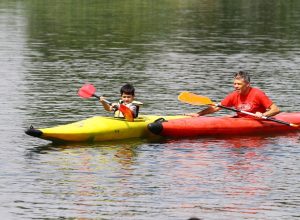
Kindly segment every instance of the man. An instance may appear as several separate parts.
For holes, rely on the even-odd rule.
[[[221,105],[228,107],[233,107],[239,110],[242,110],[248,112],[254,113],[258,118],[262,118],[264,116],[268,117],[273,116],[279,113],[280,111],[276,104],[272,102],[268,96],[262,91],[260,89],[251,87],[250,82],[250,77],[248,73],[243,71],[240,71],[234,74],[234,91],[228,95],[222,100]],[[197,113],[187,114],[194,117],[201,116],[219,111],[221,108],[219,107],[211,106]],[[237,117],[246,117],[248,116],[242,113],[238,113]]]

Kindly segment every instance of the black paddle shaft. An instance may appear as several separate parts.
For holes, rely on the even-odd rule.
[[[255,114],[249,112],[245,112],[245,111],[232,108],[228,107],[218,104],[215,106],[222,108],[236,112],[247,114],[255,117]],[[263,119],[275,122],[289,126],[295,127],[293,125],[293,124],[283,121],[275,119],[275,118],[263,116],[262,119]]]

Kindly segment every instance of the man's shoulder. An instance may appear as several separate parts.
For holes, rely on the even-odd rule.
[[[255,91],[263,91],[259,88],[255,87],[251,87],[252,90]]]
[[[264,91],[260,89],[255,87],[251,87],[251,88],[250,92],[260,95],[261,94],[265,94],[265,92]]]
[[[233,91],[229,93],[226,97],[234,97],[239,95],[240,94],[236,91]]]

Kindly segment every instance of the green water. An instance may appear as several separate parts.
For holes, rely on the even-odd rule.
[[[0,114],[0,137],[1,141],[0,166],[2,171],[0,175],[0,216],[6,219],[156,219],[187,219],[193,216],[206,219],[299,219],[299,134],[272,136],[205,138],[153,141],[137,139],[114,143],[101,143],[55,146],[45,141],[26,136],[23,131],[32,124],[37,127],[47,127],[76,121],[96,115],[110,115],[94,100],[83,100],[77,96],[77,91],[85,82],[94,83],[99,95],[104,95],[111,101],[119,100],[119,87],[126,82],[132,83],[136,88],[138,100],[144,103],[140,114],[154,114],[171,115],[197,111],[199,107],[180,103],[177,99],[179,92],[186,90],[207,96],[218,102],[232,89],[232,73],[238,70],[246,70],[251,73],[253,86],[262,88],[283,111],[300,111],[300,64],[300,1],[281,0],[163,0],[145,1],[130,0],[48,1],[42,0],[12,1],[2,0],[0,4]],[[230,114],[226,111],[219,111],[217,115]]]

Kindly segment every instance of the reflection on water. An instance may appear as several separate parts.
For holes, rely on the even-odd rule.
[[[250,218],[254,216],[258,219],[263,219],[275,210],[271,207],[277,205],[275,201],[270,200],[272,193],[277,186],[269,180],[277,177],[277,172],[274,168],[273,164],[277,159],[272,149],[274,140],[264,137],[253,137],[249,138],[221,139],[187,140],[169,141],[163,152],[164,157],[168,158],[168,161],[172,161],[172,170],[171,177],[176,186],[175,193],[177,197],[186,197],[186,195],[190,195],[183,205],[193,210],[199,208],[204,212],[208,212],[221,213],[229,218],[233,216],[240,218],[236,213],[241,213]],[[289,137],[279,137],[279,141],[283,143],[282,148],[287,142],[292,145],[299,144],[299,139],[297,134],[290,134]],[[223,198],[223,201],[216,201],[215,198]],[[288,160],[288,156],[287,158],[280,160]]]
[[[122,168],[125,169],[134,163],[134,159],[137,155],[135,149],[140,145],[144,143],[141,139],[128,139],[130,140],[106,142],[89,144],[80,143],[82,144],[70,143],[72,144],[49,144],[42,146],[35,147],[28,150],[26,154],[26,158],[31,159],[35,159],[39,158],[43,154],[50,154],[54,152],[59,152],[67,155],[71,155],[75,157],[80,156],[81,158],[84,153],[83,158],[87,159],[87,158],[95,160],[93,165],[101,167],[101,163],[105,163],[111,160],[111,159],[121,165]],[[90,150],[96,151],[100,154],[98,158],[86,157]],[[93,163],[89,159],[89,164]]]
[[[23,130],[32,124],[37,127],[49,127],[98,115],[107,115],[97,101],[79,99],[76,91],[86,82],[94,83],[100,95],[105,95],[111,102],[118,99],[120,86],[127,81],[135,84],[138,100],[144,103],[140,114],[151,114],[170,115],[199,110],[200,106],[192,106],[176,101],[180,91],[186,90],[210,97],[214,101],[219,102],[232,88],[232,72],[242,69],[251,71],[253,86],[261,87],[277,104],[283,111],[300,111],[299,41],[300,1],[244,1],[240,0],[224,1],[191,0],[125,1],[17,1],[1,0],[0,5],[0,101],[1,105],[0,112],[0,165],[2,169],[0,176],[0,216],[4,219],[47,219],[51,218],[90,219],[187,219],[192,216],[208,219],[299,219],[299,138],[297,133],[283,136],[260,136],[225,138],[201,138],[174,140],[132,140],[124,142],[71,145],[52,145],[45,141],[26,136]],[[224,110],[217,114],[229,114]]]
[[[46,195],[48,203],[54,206],[59,205],[60,209],[65,210],[72,216],[79,216],[83,218],[96,217],[107,208],[100,208],[105,204],[114,209],[115,203],[122,205],[125,198],[134,196],[132,193],[126,192],[126,187],[132,187],[128,182],[128,178],[134,178],[134,173],[135,159],[137,156],[136,148],[140,143],[140,141],[129,142],[125,143],[93,145],[86,145],[59,146],[47,145],[40,147],[29,149],[26,155],[27,163],[27,170],[35,169],[33,168],[38,165],[42,171],[36,171],[34,181],[31,185],[37,191],[42,190],[42,197],[38,196],[34,199],[41,202]],[[16,201],[19,206],[27,207],[31,202],[25,199]],[[40,207],[35,213],[42,216],[46,207]],[[47,215],[59,216],[56,209],[52,213],[50,209]],[[43,173],[43,165],[48,170],[47,173]],[[53,187],[45,189],[46,184]],[[22,215],[26,217],[26,211]]]
[[[281,189],[272,181],[279,174],[275,165],[279,155],[275,152],[281,148],[280,152],[292,146],[299,144],[298,134],[293,133],[285,136],[263,137],[264,136],[243,137],[228,139],[205,138],[200,139],[167,140],[160,142],[143,142],[136,140],[125,142],[89,145],[68,145],[56,146],[50,145],[29,149],[26,155],[28,168],[45,166],[49,171],[44,174],[40,172],[37,179],[32,184],[36,190],[41,187],[40,184],[55,185],[55,187],[47,188],[48,201],[52,204],[56,204],[56,200],[60,197],[60,207],[73,215],[84,217],[95,217],[108,208],[108,217],[120,212],[124,216],[133,216],[137,217],[150,206],[152,215],[159,217],[161,211],[168,207],[168,215],[185,218],[190,214],[206,217],[224,215],[224,219],[231,217],[240,218],[244,217],[262,219],[272,213],[276,215],[282,213],[271,208],[280,205],[272,198],[273,192]],[[27,206],[28,201],[17,201],[20,206]],[[281,160],[289,161],[289,155],[281,155]],[[285,163],[284,167],[279,169],[283,171],[291,165]],[[280,193],[283,198],[290,200],[287,196]],[[64,197],[61,196],[61,190],[64,190]],[[43,207],[39,213],[43,214]],[[295,184],[298,180],[292,180]],[[53,216],[58,215],[54,211]],[[278,146],[273,146],[275,142]],[[179,214],[178,209],[182,210]]]

